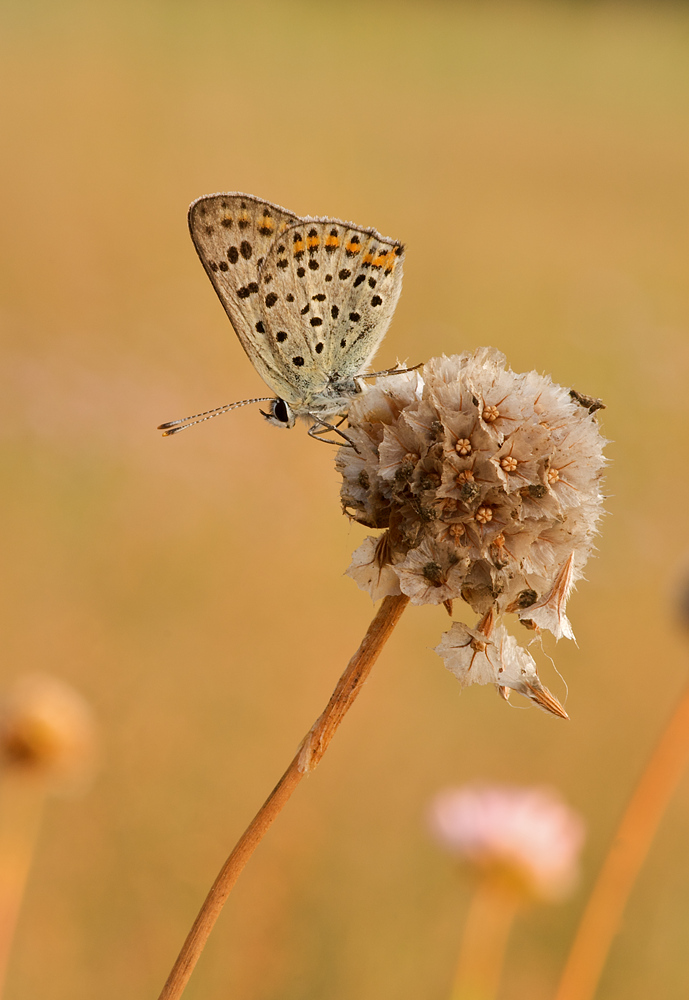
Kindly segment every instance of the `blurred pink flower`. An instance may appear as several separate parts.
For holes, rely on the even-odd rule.
[[[578,860],[585,834],[583,820],[552,790],[537,787],[487,786],[476,785],[442,791],[433,800],[430,813],[431,829],[437,840],[447,849],[467,862],[532,898],[540,900],[553,900],[564,897],[573,887],[578,877]]]

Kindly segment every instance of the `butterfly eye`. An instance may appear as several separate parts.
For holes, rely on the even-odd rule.
[[[269,412],[261,411],[262,415],[273,425],[288,428],[292,428],[295,424],[295,416],[287,403],[279,397],[271,401]]]
[[[289,422],[289,415],[286,403],[281,399],[276,399],[273,404],[272,409],[272,415],[278,420],[285,423]]]

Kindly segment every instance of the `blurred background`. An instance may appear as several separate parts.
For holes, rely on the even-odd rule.
[[[8,973],[7,1000],[106,1000],[157,996],[195,913],[226,854],[290,759],[368,625],[374,608],[343,571],[366,530],[342,518],[332,452],[309,441],[304,430],[278,432],[250,407],[169,441],[155,432],[157,423],[265,391],[230,327],[187,234],[186,209],[192,198],[222,189],[252,192],[301,214],[327,214],[376,228],[408,244],[403,295],[377,361],[381,367],[490,344],[503,350],[514,370],[537,369],[608,404],[600,419],[609,445],[608,503],[598,553],[569,608],[579,644],[547,645],[559,673],[541,656],[541,676],[571,713],[570,724],[498,699],[491,687],[463,693],[432,650],[449,621],[442,608],[409,609],[319,770],[303,784],[239,881],[188,989],[189,1000],[380,1000],[445,1000],[450,986],[470,890],[425,833],[426,801],[440,787],[480,779],[556,786],[590,827],[581,887],[567,904],[528,913],[512,939],[501,999],[549,998],[588,891],[635,778],[685,682],[688,647],[675,618],[678,584],[687,568],[688,410],[689,7],[667,3],[465,2],[255,0],[251,3],[171,0],[4,0],[0,14],[1,253],[2,685],[26,671],[45,670],[76,686],[93,705],[102,731],[101,772],[87,797],[50,803]],[[686,997],[689,987],[689,775],[665,818],[607,967],[601,992],[608,1000]]]

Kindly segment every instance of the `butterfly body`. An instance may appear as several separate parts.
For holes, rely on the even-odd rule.
[[[264,200],[242,193],[222,193],[200,197],[189,208],[189,227],[196,250],[243,347],[261,378],[277,395],[266,418],[282,427],[292,427],[297,417],[326,425],[329,418],[346,413],[350,398],[361,389],[357,378],[364,374],[386,332],[400,294],[404,248],[396,241],[382,237],[377,231],[328,218],[301,217]]]

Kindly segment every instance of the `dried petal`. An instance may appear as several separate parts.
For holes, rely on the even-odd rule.
[[[548,629],[559,640],[562,636],[574,640],[574,634],[566,613],[566,604],[573,586],[574,564],[574,553],[572,553],[561,569],[550,592],[543,598],[522,611],[517,612],[522,621],[529,620],[539,627]]]
[[[362,589],[368,591],[372,599],[376,601],[386,596],[393,596],[401,594],[399,580],[392,567],[386,560],[386,556],[381,551],[381,538],[369,535],[353,554],[351,564],[346,572],[357,584]]]
[[[404,562],[394,567],[402,593],[407,594],[413,604],[440,604],[461,596],[461,590],[468,563],[468,557],[461,558],[457,553],[457,547],[429,536],[408,553]]]
[[[442,638],[435,650],[443,659],[447,668],[457,677],[463,688],[475,683],[484,685],[491,683],[498,687],[510,688],[528,698],[545,710],[564,718],[568,718],[564,709],[539,679],[535,662],[529,652],[520,646],[502,625],[496,625],[489,636],[476,629],[470,629],[462,623],[455,622],[452,627]]]

